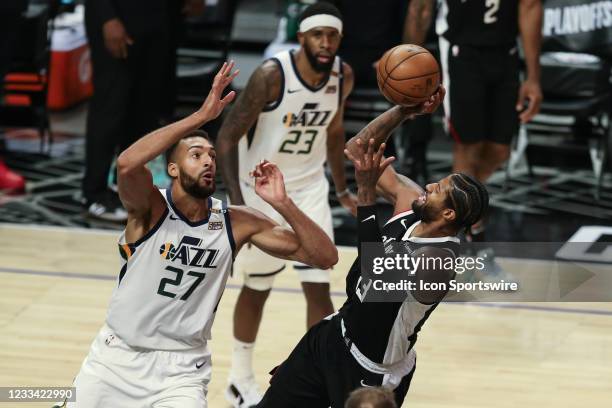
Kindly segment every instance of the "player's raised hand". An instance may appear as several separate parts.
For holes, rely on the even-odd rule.
[[[370,139],[368,143],[364,144],[359,138],[356,142],[358,146],[352,153],[346,148],[344,152],[347,157],[352,161],[355,168],[355,176],[358,188],[362,188],[375,189],[378,180],[384,171],[395,159],[394,157],[384,158],[383,154],[386,146],[383,142],[376,151],[374,147],[375,139]]]
[[[285,188],[284,179],[281,171],[274,163],[264,160],[263,162],[257,165],[250,175],[255,178],[255,192],[265,201],[271,204],[281,202],[287,198],[287,194]]]
[[[436,111],[445,98],[446,92],[445,87],[440,84],[437,91],[431,96],[429,100],[420,104],[413,106],[402,106],[402,111],[411,118],[418,115],[430,114]]]
[[[239,69],[233,70],[235,64],[233,60],[229,64],[226,61],[215,76],[211,89],[206,99],[201,107],[198,111],[199,114],[208,121],[212,120],[218,117],[226,106],[233,101],[236,95],[235,91],[232,91],[223,97],[223,92],[226,88],[239,73]]]

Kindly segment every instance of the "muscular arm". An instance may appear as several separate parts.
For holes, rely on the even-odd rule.
[[[119,196],[128,213],[128,221],[126,229],[126,238],[130,243],[142,237],[159,218],[166,207],[164,199],[154,185],[150,171],[145,167],[146,163],[161,154],[186,135],[217,117],[226,105],[232,101],[235,95],[233,91],[222,98],[222,92],[238,73],[231,74],[234,64],[224,64],[215,77],[212,88],[201,108],[189,116],[181,120],[149,133],[137,141],[120,154],[117,160],[118,186]]]
[[[410,209],[412,201],[422,194],[422,189],[408,178],[397,174],[393,168],[389,166],[385,170],[378,181],[377,186],[377,192],[391,202],[394,206],[394,214]],[[366,144],[370,139],[374,139],[374,144],[377,149],[382,143],[386,142],[393,130],[409,117],[404,112],[400,106],[395,106],[384,113],[372,121],[355,136],[348,141],[346,145],[346,149],[353,153],[357,154],[360,148],[357,144],[357,140],[361,140],[361,144]]]
[[[234,206],[230,208],[236,238],[238,243],[238,247],[244,243],[249,242],[270,255],[284,259],[296,261],[307,264],[319,269],[329,269],[338,262],[337,250],[332,241],[323,230],[299,209],[291,199],[287,199],[279,202],[270,203],[273,207],[289,224],[292,228],[287,228],[279,225],[274,221],[259,211],[243,206]]]
[[[338,193],[346,190],[347,186],[345,172],[345,160],[343,151],[345,147],[345,135],[343,118],[344,112],[344,108],[346,100],[353,88],[354,80],[354,76],[351,67],[347,64],[343,63],[343,69],[344,77],[342,93],[342,100],[335,116],[328,127],[327,134],[327,161],[330,168],[336,191]]]
[[[428,30],[430,25],[433,12],[433,6],[434,0],[411,0],[409,6],[404,28],[404,43],[421,45],[425,42]]]
[[[268,102],[276,100],[280,91],[281,74],[278,65],[272,61],[267,61],[254,71],[249,80],[247,85],[226,117],[219,132],[216,149],[218,163],[223,181],[228,191],[230,200],[233,204],[240,205],[244,204],[239,184],[238,163],[238,145],[239,141],[255,123],[258,117]]]

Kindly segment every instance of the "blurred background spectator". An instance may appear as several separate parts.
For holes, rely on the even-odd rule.
[[[113,158],[141,136],[157,127],[162,111],[164,91],[164,76],[168,66],[170,3],[166,0],[85,0],[85,23],[90,46],[93,71],[94,94],[91,99],[87,118],[85,172],[83,180],[83,198],[89,215],[111,221],[123,221],[127,219],[127,214],[121,205],[117,193],[108,187],[108,175]]]

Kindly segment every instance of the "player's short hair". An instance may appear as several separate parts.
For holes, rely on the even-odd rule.
[[[213,142],[210,137],[206,131],[200,129],[196,129],[185,136],[175,143],[169,148],[168,148],[165,153],[166,165],[174,160],[173,155],[180,142],[184,139],[194,137],[201,137],[205,139],[210,143],[213,144]]]
[[[322,14],[326,14],[334,16],[342,20],[342,15],[338,8],[332,4],[324,1],[320,1],[309,6],[305,9],[301,13],[298,18],[298,25],[305,19],[312,16]]]
[[[397,408],[394,395],[390,390],[384,387],[365,387],[352,391],[345,404],[345,408]]]
[[[462,173],[457,173],[450,176],[450,181],[453,188],[449,192],[447,199],[447,205],[455,210],[456,217],[455,222],[458,228],[467,230],[484,216],[488,210],[489,202],[489,195],[487,189],[481,182],[466,174]]]

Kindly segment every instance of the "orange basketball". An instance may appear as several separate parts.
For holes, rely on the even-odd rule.
[[[416,45],[408,44],[403,44],[388,50],[381,58],[377,67],[377,81],[380,90],[387,100],[394,104],[407,106],[416,105],[426,101],[438,89],[440,82],[440,70],[437,61],[427,49]]]

